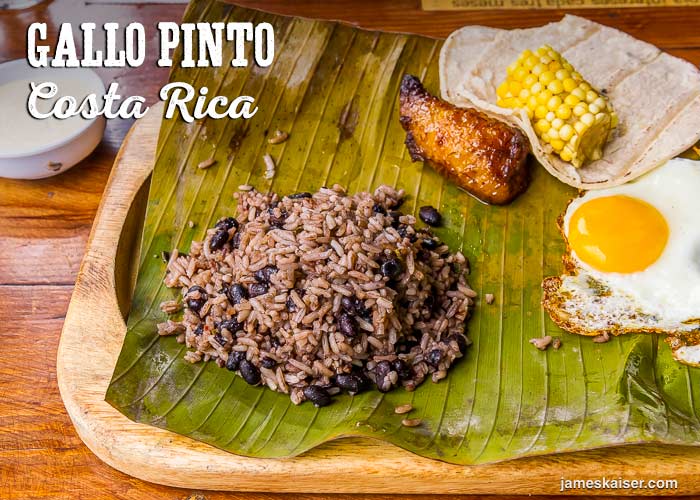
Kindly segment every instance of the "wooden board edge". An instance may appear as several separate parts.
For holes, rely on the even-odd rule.
[[[257,459],[234,455],[168,431],[132,422],[103,400],[127,329],[118,308],[115,287],[115,255],[125,218],[136,194],[152,170],[162,107],[154,106],[146,117],[136,123],[125,139],[117,157],[93,226],[60,339],[57,360],[57,373],[59,389],[67,411],[81,439],[102,460],[116,469],[140,479],[170,486],[215,490],[334,493],[515,494],[560,494],[560,477],[576,479],[597,479],[601,476],[635,478],[645,477],[674,478],[680,482],[675,494],[700,493],[700,484],[693,473],[700,469],[700,453],[697,449],[639,446],[537,457],[479,466],[460,466],[423,458],[381,441],[356,438],[336,440],[297,457],[286,459]],[[655,493],[651,491],[576,490],[575,494]],[[670,468],[660,468],[658,454],[661,449]]]

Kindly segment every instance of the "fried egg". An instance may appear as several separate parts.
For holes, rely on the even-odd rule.
[[[567,253],[564,258],[567,274],[545,279],[543,305],[557,325],[569,331],[585,335],[596,335],[607,332],[615,335],[634,332],[665,333],[688,339],[697,336],[700,328],[700,162],[676,158],[634,182],[611,188],[587,192],[570,203],[559,222],[567,245]],[[688,351],[685,339],[674,353],[696,364],[700,362],[700,351],[690,357],[680,353]]]

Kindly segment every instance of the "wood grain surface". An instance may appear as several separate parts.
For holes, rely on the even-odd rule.
[[[0,316],[6,326],[0,351],[0,498],[15,499],[45,498],[112,499],[254,498],[249,494],[206,493],[163,487],[132,478],[105,465],[82,444],[69,420],[59,396],[56,382],[55,359],[60,331],[95,212],[120,143],[131,125],[129,121],[111,120],[104,139],[94,154],[70,171],[55,178],[32,182],[0,179]],[[421,12],[417,0],[337,2],[276,0],[269,2],[243,1],[239,3],[281,13],[347,21],[365,27],[446,36],[453,29],[466,24],[482,24],[497,27],[529,27],[560,18],[561,11]],[[0,62],[24,56],[26,27],[34,21],[46,21],[52,34],[61,22],[143,22],[152,48],[156,21],[181,19],[184,5],[97,5],[71,0],[55,0],[20,12],[0,11]],[[624,30],[696,64],[700,63],[700,8],[585,10],[578,14]],[[167,70],[154,66],[155,53],[149,53],[146,63],[139,69],[100,70],[105,82],[118,81],[124,95],[141,94],[152,104],[167,77]],[[281,495],[261,494],[255,498],[352,499],[386,498],[373,496]],[[677,461],[664,450],[662,460],[676,465],[686,475],[694,470],[689,464]],[[506,493],[498,484],[492,484],[492,493]],[[608,464],[603,460],[599,471],[604,474]],[[541,480],[536,474],[528,479],[534,483]]]

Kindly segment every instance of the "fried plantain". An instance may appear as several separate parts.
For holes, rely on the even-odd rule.
[[[529,183],[529,172],[526,158],[529,151],[529,145],[525,135],[517,129],[474,109],[457,107],[429,94],[416,76],[404,75],[400,90],[400,121],[407,134],[405,143],[413,161],[426,161],[440,173],[479,199],[490,204],[501,205],[509,203],[525,190]]]

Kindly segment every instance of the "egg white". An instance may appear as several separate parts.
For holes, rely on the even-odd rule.
[[[579,306],[590,311],[580,311],[591,318],[594,313],[601,321],[596,327],[604,327],[605,322],[610,323],[610,313],[621,314],[620,308],[630,309],[627,314],[639,313],[652,319],[647,320],[657,324],[657,330],[687,330],[698,327],[697,321],[700,316],[700,162],[676,158],[634,182],[611,188],[587,192],[570,203],[563,218],[563,233],[568,236],[571,217],[580,206],[592,199],[617,195],[625,195],[645,201],[655,207],[663,216],[668,224],[669,232],[667,244],[658,260],[642,271],[631,273],[613,273],[596,270],[578,258],[574,250],[570,254],[576,270],[574,279],[569,279],[566,287],[577,289],[577,294],[591,282],[590,277],[597,283],[609,288],[610,298],[605,305],[610,311],[600,310],[602,305],[596,300],[587,304],[579,302]],[[629,248],[630,255],[634,252],[635,248]]]

